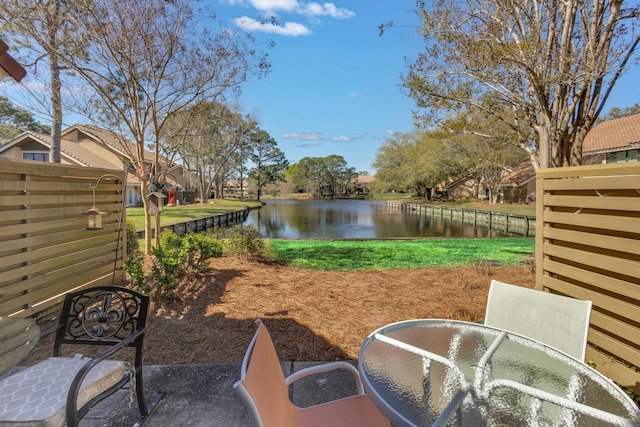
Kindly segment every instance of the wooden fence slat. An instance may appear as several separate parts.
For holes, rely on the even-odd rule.
[[[620,237],[607,235],[599,235],[594,239],[594,234],[582,231],[569,230],[549,227],[545,227],[543,233],[545,238],[550,239],[575,243],[592,246],[597,248],[629,253],[630,254],[640,255],[640,246],[637,239]]]
[[[593,345],[619,357],[635,366],[640,366],[640,354],[637,349],[630,346],[596,329],[592,328],[589,331],[589,340]]]
[[[20,239],[3,240],[0,234],[0,244],[1,252],[9,252],[19,250],[26,250],[30,248],[34,248],[44,246],[53,246],[64,243],[71,240],[82,239],[87,238],[87,229],[81,229],[60,231],[47,234],[24,237]],[[117,231],[118,224],[114,223],[103,223],[103,230],[92,230],[92,235],[110,234]],[[2,260],[0,256],[0,265],[3,265]]]
[[[610,331],[614,331],[616,336],[630,342],[636,342],[639,335],[640,337],[640,328],[635,327],[630,324],[606,315],[596,310],[592,310],[591,317],[591,323],[595,326],[602,330]]]
[[[23,263],[28,263],[37,262],[64,255],[86,250],[96,246],[107,244],[113,241],[113,236],[108,234],[102,234],[92,238],[78,239],[70,240],[55,246],[50,246],[25,252],[21,252],[6,256],[1,259],[0,269],[5,268],[5,266],[16,265]]]
[[[25,305],[30,308],[16,317],[27,317],[52,306],[60,303],[64,298],[64,293],[77,288],[91,285],[106,284],[111,284],[111,271],[106,274],[100,274],[103,269],[86,272],[56,283],[51,283],[47,287],[37,290],[14,299],[4,300],[0,300],[0,315],[6,315],[11,314],[24,309]],[[53,301],[48,301],[53,297]]]
[[[106,249],[110,256],[112,251],[115,251],[115,242],[99,247],[94,247],[90,249],[50,259],[45,262],[40,262],[19,267],[3,272],[2,281],[12,281],[17,280],[23,277],[42,274],[46,274],[70,265],[75,265],[87,260],[99,260],[101,256],[108,256],[104,254]]]
[[[588,165],[576,167],[565,167],[541,169],[537,171],[537,177],[550,181],[555,179],[568,178],[592,179],[594,177],[639,176],[639,163],[618,163],[620,164],[594,165]]]
[[[585,250],[573,249],[573,248],[557,246],[545,242],[543,249],[546,255],[565,259],[597,268],[608,271],[617,272],[624,272],[624,274],[635,277],[640,277],[640,261],[635,261],[596,253]]]
[[[65,229],[71,230],[76,229],[86,230],[87,224],[87,219],[85,215],[77,215],[70,217],[47,221],[25,223],[12,225],[0,226],[0,235],[6,236],[17,235],[30,235],[43,233]],[[119,220],[120,214],[112,213],[103,216],[103,223]]]
[[[631,217],[599,215],[578,213],[579,208],[576,208],[576,213],[556,212],[551,211],[544,213],[544,223],[549,225],[554,224],[559,224],[615,231],[621,232],[636,233],[640,234],[640,217]],[[543,229],[543,225],[540,225],[539,229]]]
[[[640,197],[623,197],[609,196],[605,197],[595,196],[556,195],[555,195],[544,195],[544,204],[548,207],[556,206],[565,207],[574,207],[580,209],[587,209],[617,210],[624,211],[640,211]]]
[[[612,297],[602,293],[598,293],[582,287],[550,277],[544,276],[543,285],[548,288],[555,290],[572,297],[584,300],[591,300],[594,307],[602,308],[634,322],[640,322],[640,306],[629,302]]]
[[[104,259],[91,261],[87,260],[83,262],[54,271],[46,275],[42,275],[30,277],[22,281],[16,282],[0,287],[0,301],[23,293],[46,288],[52,284],[66,283],[88,274],[89,275],[93,274],[98,277],[113,271],[114,263],[114,259]],[[118,259],[116,266],[116,276],[125,276],[121,273],[122,259]]]
[[[640,176],[605,176],[603,177],[589,177],[585,179],[553,179],[545,180],[544,187],[544,191],[552,191],[556,190],[569,191],[581,190],[586,191],[592,191],[595,195],[595,190],[607,190],[611,189],[620,190],[631,190],[640,189]]]
[[[544,271],[561,276],[570,277],[574,280],[581,282],[587,285],[601,289],[607,293],[616,293],[620,295],[625,295],[626,298],[636,300],[640,305],[640,285],[632,283],[619,279],[601,274],[558,262],[549,259],[545,259],[542,265]]]

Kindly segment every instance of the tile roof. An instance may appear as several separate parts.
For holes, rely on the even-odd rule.
[[[112,131],[107,130],[91,124],[75,124],[62,131],[63,135],[70,132],[75,129],[93,138],[94,140],[103,142],[106,145],[129,158],[136,155],[136,147],[135,143]],[[153,153],[145,149],[144,152],[144,159],[151,162],[155,161],[155,157]],[[168,163],[167,159],[160,159],[164,161]]]
[[[122,170],[122,166],[117,165],[106,160],[89,150],[69,140],[61,138],[61,155],[73,164],[90,167],[118,170]],[[25,131],[10,143],[11,146],[18,145],[30,139],[36,141],[49,149],[51,146],[51,136],[33,131]],[[8,144],[2,148],[9,148]]]
[[[627,147],[634,146],[640,146],[640,114],[637,114],[603,122],[593,127],[586,136],[583,143],[583,154],[594,154],[604,152],[608,152],[619,151]]]
[[[504,176],[501,185],[510,184],[522,185],[536,177],[536,173],[531,163],[531,159],[525,159],[514,167],[511,171]]]

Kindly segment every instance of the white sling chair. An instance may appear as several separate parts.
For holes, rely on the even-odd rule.
[[[536,290],[508,284],[492,280],[488,298],[484,322],[486,325],[502,329],[532,338],[551,346],[579,360],[584,362],[592,301],[586,300],[581,300]]]

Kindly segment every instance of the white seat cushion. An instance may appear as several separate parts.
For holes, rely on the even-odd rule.
[[[65,408],[68,391],[73,380],[78,371],[87,363],[88,359],[75,359],[59,357],[53,357],[23,370],[0,381],[0,426],[66,426],[66,413]],[[78,408],[122,379],[126,373],[125,362],[106,360],[91,369],[82,384],[78,396]]]

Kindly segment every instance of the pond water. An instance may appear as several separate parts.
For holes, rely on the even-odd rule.
[[[268,200],[262,208],[251,211],[245,223],[259,226],[263,238],[318,239],[369,239],[447,237],[502,237],[513,235],[480,226],[476,227],[471,224],[463,224],[449,219],[416,214],[396,209],[387,208],[385,201],[327,200]]]

